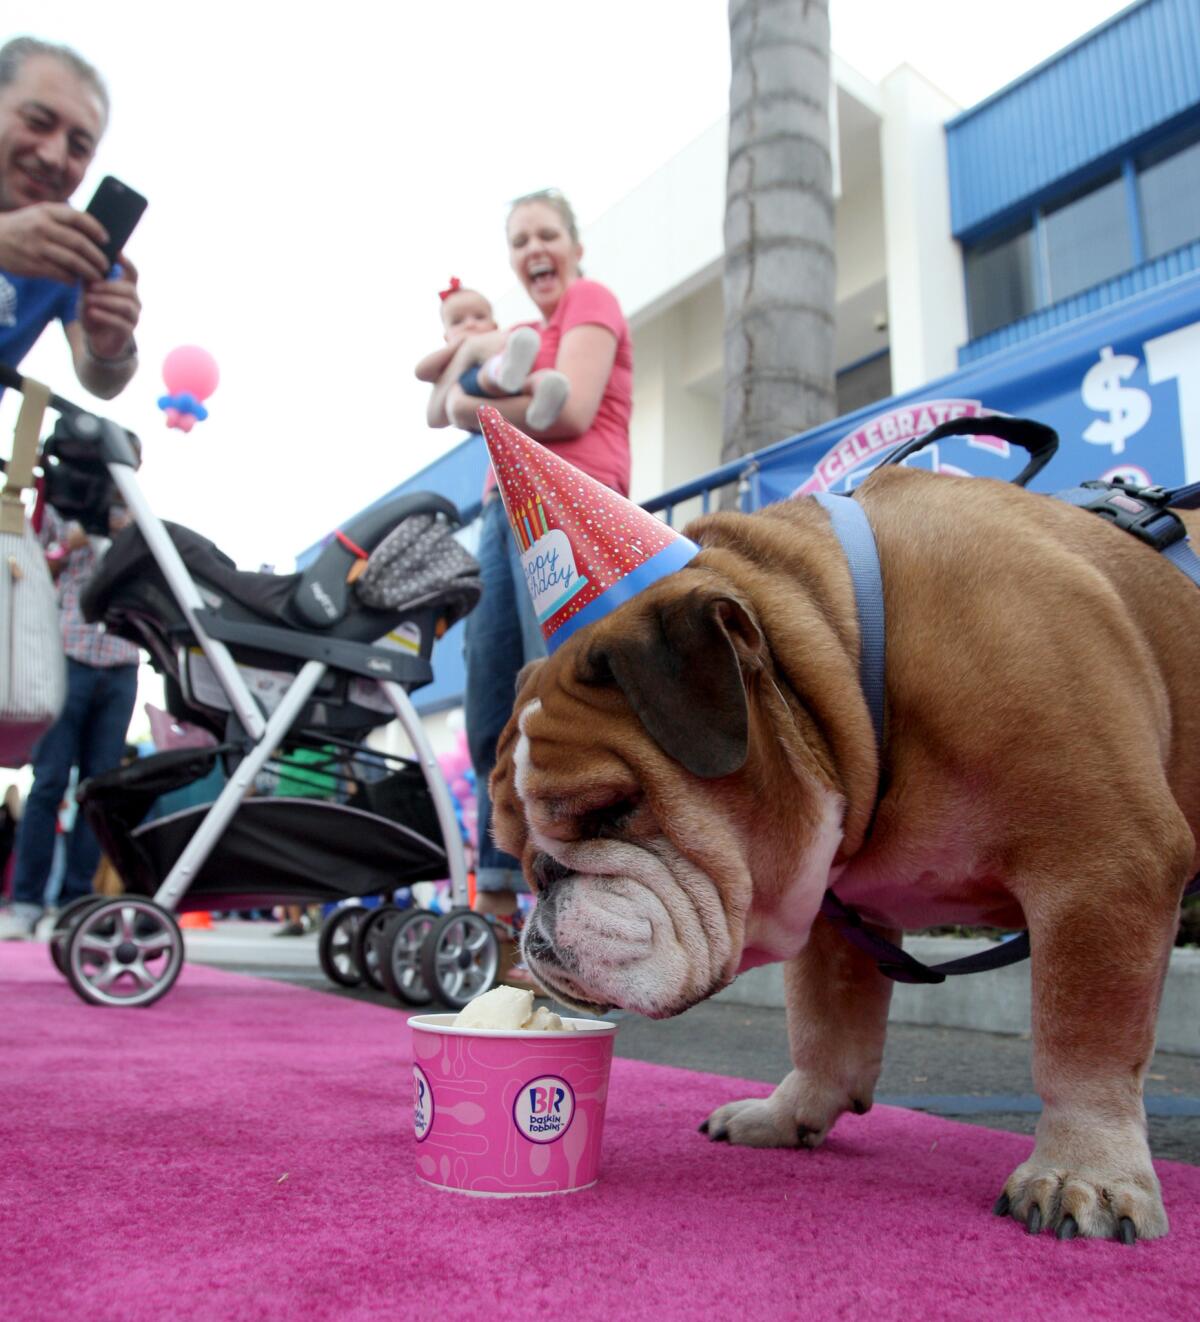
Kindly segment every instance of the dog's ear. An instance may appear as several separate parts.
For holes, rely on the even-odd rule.
[[[700,778],[713,779],[732,774],[744,765],[748,752],[748,707],[743,671],[760,663],[764,642],[760,625],[746,605],[727,595],[696,589],[681,597],[670,598],[638,618],[638,629],[624,636],[598,639],[580,660],[579,679],[588,684],[616,683],[650,735],[666,753]]]

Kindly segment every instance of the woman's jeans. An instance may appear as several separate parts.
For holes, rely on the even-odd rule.
[[[478,812],[478,861],[475,887],[480,891],[527,891],[518,861],[498,848],[491,838],[491,808],[487,782],[495,764],[498,739],[513,710],[517,675],[527,661],[546,655],[546,648],[525,581],[516,544],[500,498],[494,492],[483,508],[478,552],[483,590],[481,600],[466,620],[464,649],[466,669],[465,719],[469,750],[475,771]]]
[[[135,664],[101,669],[68,658],[67,698],[62,714],[33,749],[33,782],[18,829],[13,874],[13,902],[42,907],[53,860],[59,810],[74,764],[79,768],[79,781],[119,766],[136,697],[138,668]],[[65,868],[59,902],[61,908],[77,897],[91,894],[101,850],[91,829],[80,812],[77,816],[66,847]]]

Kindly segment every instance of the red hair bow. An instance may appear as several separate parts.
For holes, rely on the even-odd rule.
[[[439,291],[439,298],[444,301],[461,288],[462,282],[458,277],[451,277],[447,288]]]

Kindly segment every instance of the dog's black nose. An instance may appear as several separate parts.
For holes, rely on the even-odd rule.
[[[562,864],[550,854],[543,852],[536,855],[533,865],[534,881],[540,893],[549,889],[556,883],[571,875],[571,870]]]
[[[555,953],[552,942],[536,923],[530,923],[526,928],[523,945],[523,952],[526,957],[545,962],[551,961]]]

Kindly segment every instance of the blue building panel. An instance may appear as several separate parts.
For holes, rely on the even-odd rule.
[[[960,239],[971,239],[1039,201],[1047,192],[1069,186],[1072,177],[1091,174],[1141,140],[1169,130],[1170,126],[1200,106],[1200,4],[1195,0],[1141,0],[1009,86],[946,124],[953,234]]]

